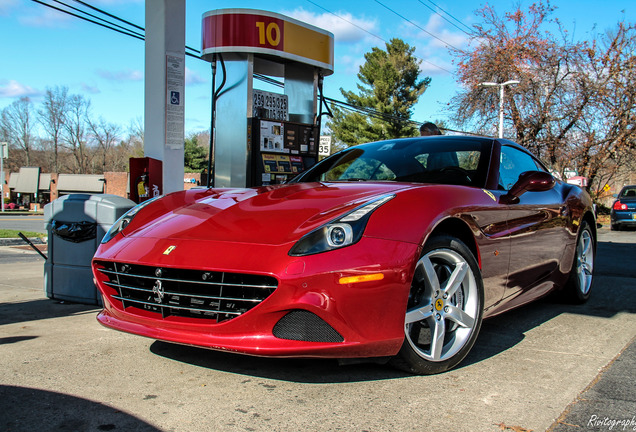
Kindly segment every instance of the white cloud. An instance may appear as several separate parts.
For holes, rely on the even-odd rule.
[[[468,43],[468,37],[465,33],[458,30],[453,32],[445,28],[445,21],[438,14],[432,14],[429,19],[429,20],[424,28],[429,32],[437,36],[442,41],[432,38],[431,43],[437,47],[446,47],[446,43],[458,48]]]
[[[208,81],[203,78],[196,72],[187,67],[185,69],[185,84],[188,85],[194,85],[206,83]]]
[[[373,33],[377,31],[377,21],[373,20],[355,17],[350,12],[333,12],[338,16],[328,13],[316,14],[300,8],[290,12],[283,12],[283,14],[331,32],[334,36],[336,42],[357,42],[363,40],[369,36],[368,32]]]
[[[403,23],[401,26],[403,32],[407,35],[407,39],[412,39],[417,41],[416,45],[420,51],[424,51],[430,55],[434,53],[440,55],[448,52],[448,49],[453,47],[462,49],[468,45],[469,39],[467,34],[459,30],[453,28],[454,31],[448,30],[448,24],[438,15],[433,13],[425,24],[421,24],[414,21],[420,28],[418,28],[408,23]]]
[[[361,66],[364,64],[365,60],[363,56],[359,56],[341,55],[335,65],[336,72],[343,73],[347,75],[354,75],[358,73]]]
[[[0,97],[7,98],[14,98],[27,96],[28,97],[36,97],[41,96],[43,92],[13,80],[8,81],[4,80],[5,81],[0,81]]]
[[[55,10],[41,6],[37,9],[31,8],[28,10],[37,12],[26,15],[22,15],[17,19],[20,23],[27,26],[36,27],[54,28],[55,27],[66,27],[72,18],[71,16]]]
[[[114,71],[100,70],[96,71],[99,76],[105,79],[115,81],[142,81],[144,78],[144,72],[137,70],[129,70]]]
[[[444,75],[448,73],[447,71],[452,71],[456,68],[450,61],[448,56],[443,57],[437,56],[418,56],[423,60],[420,65],[420,72],[424,75],[438,75],[442,74]]]
[[[0,16],[8,16],[12,11],[12,9],[16,8],[20,1],[16,0],[0,0]]]
[[[83,91],[92,94],[97,94],[101,93],[101,90],[96,86],[92,86],[88,84],[84,83],[81,83],[81,87]]]

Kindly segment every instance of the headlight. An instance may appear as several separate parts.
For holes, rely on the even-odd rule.
[[[354,244],[359,241],[362,236],[369,218],[373,211],[396,196],[394,195],[386,195],[369,202],[359,207],[339,218],[318,228],[302,237],[289,251],[289,256],[302,256],[320,253],[348,246]]]
[[[138,212],[153,201],[162,197],[158,196],[147,200],[137,205],[129,210],[117,220],[105,235],[101,241],[102,245],[108,242],[113,238],[120,232],[124,230]]]

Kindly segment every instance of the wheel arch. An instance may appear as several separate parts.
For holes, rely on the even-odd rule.
[[[436,235],[446,234],[457,238],[463,242],[469,249],[477,261],[480,268],[481,268],[481,259],[479,249],[473,232],[467,223],[459,217],[450,217],[443,220],[433,229],[428,238],[430,238]]]
[[[581,220],[587,222],[591,229],[594,237],[594,245],[596,248],[597,238],[597,228],[596,219],[592,211],[588,210],[583,216]]]

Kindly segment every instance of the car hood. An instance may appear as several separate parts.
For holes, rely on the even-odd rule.
[[[139,212],[125,232],[126,237],[142,237],[185,240],[194,239],[279,245],[297,240],[305,234],[374,198],[414,186],[405,184],[385,183],[299,183],[293,184],[244,189],[196,189],[174,193],[152,203]]]

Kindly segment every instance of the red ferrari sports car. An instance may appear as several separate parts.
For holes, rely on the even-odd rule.
[[[589,195],[578,187],[557,181],[537,158],[512,141],[479,137],[443,136],[389,140],[355,146],[334,154],[284,185],[239,189],[193,189],[146,201],[128,212],[107,232],[93,260],[93,273],[105,305],[97,320],[107,327],[161,340],[259,356],[346,358],[386,358],[397,367],[418,374],[438,373],[458,365],[475,343],[482,320],[559,290],[576,303],[589,299],[596,246],[596,223]]]

